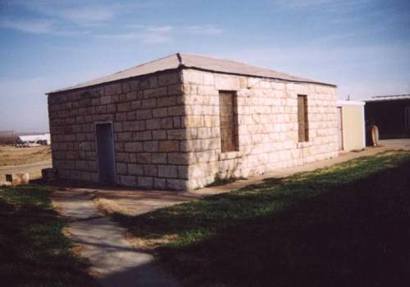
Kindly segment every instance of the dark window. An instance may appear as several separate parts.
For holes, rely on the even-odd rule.
[[[405,109],[405,129],[410,129],[410,106],[406,106]]]
[[[309,132],[308,117],[307,96],[305,95],[298,95],[298,141],[301,142],[305,142],[309,141]]]
[[[238,127],[237,104],[236,92],[220,91],[219,94],[220,118],[220,126],[221,148],[221,152],[237,151],[239,150],[238,137]]]

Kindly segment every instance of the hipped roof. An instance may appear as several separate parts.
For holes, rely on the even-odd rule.
[[[280,80],[292,82],[309,83],[331,86],[335,86],[336,85],[295,76],[272,70],[225,59],[219,59],[196,55],[176,53],[163,58],[155,60],[106,76],[82,83],[66,88],[47,93],[50,94],[72,90],[100,85],[101,84],[113,82],[159,72],[184,68],[188,68],[206,71],[214,72],[237,75],[250,76]]]

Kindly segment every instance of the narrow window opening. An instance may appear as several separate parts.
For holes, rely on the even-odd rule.
[[[237,101],[237,97],[236,92],[228,91],[219,91],[220,123],[221,152],[239,151],[238,128]]]
[[[301,142],[305,142],[309,141],[309,134],[308,115],[307,96],[305,95],[298,95],[297,99],[298,99],[297,103],[298,105],[298,141]]]
[[[409,129],[410,131],[410,106],[406,106],[405,109],[405,129]]]

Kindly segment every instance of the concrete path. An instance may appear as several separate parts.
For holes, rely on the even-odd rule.
[[[120,227],[112,221],[108,217],[101,214],[96,208],[93,200],[96,196],[92,191],[79,189],[65,189],[63,190],[57,190],[53,195],[53,202],[56,208],[63,216],[67,217],[70,223],[66,231],[68,236],[75,244],[81,256],[89,259],[91,264],[90,272],[102,286],[112,287],[163,286],[180,286],[177,282],[155,265],[153,256],[145,251],[134,249],[124,237],[126,230]]]
[[[394,139],[380,140],[380,145],[386,148],[410,150],[410,139],[408,138],[405,138],[401,139]]]

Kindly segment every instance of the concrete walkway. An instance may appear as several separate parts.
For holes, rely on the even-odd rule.
[[[95,194],[87,190],[75,189],[64,189],[53,192],[53,202],[57,210],[70,221],[69,226],[66,231],[68,236],[75,244],[80,255],[90,260],[91,265],[90,272],[102,286],[112,287],[163,286],[179,286],[175,280],[163,272],[159,267],[155,265],[153,256],[145,251],[138,250],[132,247],[128,241],[124,237],[126,230],[120,227],[98,211],[93,201]]]

